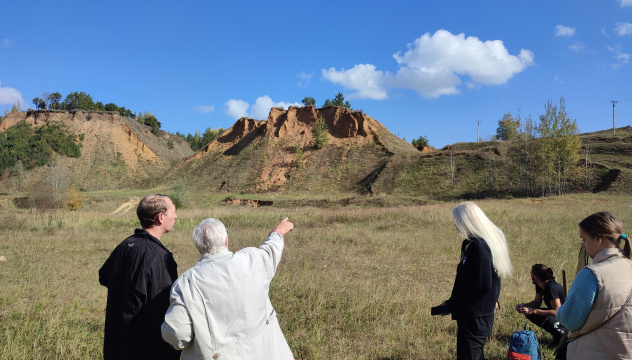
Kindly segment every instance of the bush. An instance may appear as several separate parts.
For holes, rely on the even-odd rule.
[[[316,125],[313,131],[314,141],[315,146],[317,149],[321,149],[328,143],[329,139],[327,136],[327,126],[323,117],[319,115],[318,121],[317,119]]]
[[[73,185],[69,190],[68,193],[68,199],[66,202],[66,206],[69,210],[73,211],[77,210],[83,206],[84,204],[84,198],[82,194],[81,195]]]
[[[421,136],[417,139],[413,139],[412,141],[412,145],[416,147],[417,149],[421,151],[424,147],[428,146],[428,142],[429,142],[428,138],[424,136]]]

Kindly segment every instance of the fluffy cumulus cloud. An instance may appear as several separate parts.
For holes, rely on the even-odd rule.
[[[456,94],[460,92],[458,87],[466,79],[467,87],[477,87],[481,85],[497,85],[505,83],[513,76],[533,64],[534,55],[531,51],[522,49],[518,55],[510,55],[501,40],[482,41],[475,37],[467,37],[463,34],[454,35],[445,30],[439,30],[432,35],[427,33],[408,45],[406,53],[398,52],[392,55],[400,67],[395,74],[376,70],[376,66],[369,64],[359,64],[348,70],[326,69],[322,71],[323,77],[332,82],[340,84],[356,91],[350,94],[349,98],[368,98],[378,100],[387,98],[387,87],[413,89],[425,97],[437,97],[444,95]]]
[[[289,106],[294,106],[298,107],[303,105],[300,103],[275,102],[267,95],[257,98],[255,103],[252,107],[251,114],[253,118],[260,120],[267,119],[270,112],[271,108],[276,107],[281,107],[287,110]]]
[[[624,23],[617,23],[615,27],[615,32],[620,36],[628,35],[632,35],[632,23],[622,22]]]
[[[23,106],[25,105],[21,92],[16,89],[8,87],[0,87],[0,105],[11,105],[19,103]]]
[[[249,116],[247,111],[249,106],[247,102],[240,100],[234,99],[230,99],[224,104],[225,110],[225,114],[232,118],[237,119]]]
[[[632,0],[617,0],[621,7],[628,7],[632,6]]]
[[[296,102],[292,103],[284,102],[275,102],[267,95],[257,98],[254,105],[252,106],[250,115],[248,111],[250,104],[242,100],[232,99],[225,103],[225,114],[235,119],[238,119],[242,117],[251,117],[258,120],[264,120],[268,118],[271,108],[276,107],[281,107],[286,110],[291,106],[295,106],[297,107],[304,106],[300,103]]]
[[[198,106],[194,107],[194,110],[198,112],[203,114],[207,114],[213,112],[214,110],[214,106],[212,105],[200,105],[202,106]]]
[[[322,75],[325,79],[351,89],[357,90],[349,94],[348,98],[367,98],[379,100],[387,98],[386,90],[382,87],[390,75],[381,71],[377,71],[375,66],[370,64],[359,64],[350,69],[338,71],[334,68],[326,69],[322,69]]]
[[[558,37],[571,37],[575,35],[575,28],[568,27],[563,25],[558,25],[556,26],[555,27],[555,36]]]

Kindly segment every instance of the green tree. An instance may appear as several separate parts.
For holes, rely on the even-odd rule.
[[[344,100],[344,95],[340,92],[335,95],[333,102],[330,99],[326,99],[325,103],[324,103],[323,107],[337,106],[344,107],[351,109],[351,106],[349,102]]]
[[[60,110],[61,108],[61,103],[60,103],[62,96],[59,92],[55,92],[47,96],[48,108],[52,110]]]
[[[151,130],[154,135],[159,135],[159,131],[161,126],[161,124],[158,120],[153,114],[149,112],[145,112],[144,117],[144,124],[151,127],[153,129]]]
[[[518,130],[521,126],[520,122],[516,120],[512,117],[511,113],[506,113],[503,117],[498,123],[498,127],[496,131],[496,139],[506,141],[515,139],[518,135]]]
[[[105,111],[105,107],[103,103],[101,101],[97,101],[95,104],[95,110],[98,111]]]
[[[323,105],[323,107],[328,107],[335,106],[335,105],[330,99],[326,99]]]
[[[414,145],[418,150],[422,151],[424,147],[428,146],[428,142],[429,142],[428,138],[425,136],[421,136],[417,139],[413,139],[411,143],[412,143],[413,147]]]
[[[109,103],[105,104],[105,111],[117,112],[119,111],[119,107],[116,104],[112,103]]]
[[[328,143],[329,139],[327,135],[327,125],[323,117],[319,116],[318,120],[316,122],[315,126],[313,130],[314,142],[316,149],[321,149]]]
[[[207,145],[222,134],[224,131],[224,129],[220,127],[221,128],[215,129],[207,128],[202,136],[202,138],[201,147],[205,147]]]
[[[67,110],[84,110],[89,111],[95,109],[95,104],[91,96],[84,92],[74,92],[69,94],[68,94],[62,103],[62,109]]]
[[[46,109],[46,102],[45,100],[38,97],[36,97],[32,101],[36,108],[36,110]]]
[[[316,102],[316,100],[312,97],[306,96],[306,98],[305,96],[301,102],[306,106],[315,106]]]

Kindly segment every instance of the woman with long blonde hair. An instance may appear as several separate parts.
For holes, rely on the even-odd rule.
[[[512,272],[511,262],[509,258],[507,243],[504,234],[485,214],[474,202],[463,202],[453,209],[453,215],[456,227],[463,238],[461,249],[461,258],[459,263],[451,297],[439,306],[445,306],[445,314],[451,314],[453,320],[457,320],[457,360],[470,359],[477,360],[484,359],[483,348],[492,329],[495,311],[500,291],[500,279],[510,276]]]

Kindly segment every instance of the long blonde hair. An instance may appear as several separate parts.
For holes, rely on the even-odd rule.
[[[503,278],[511,276],[512,272],[512,266],[510,261],[506,239],[504,234],[484,213],[475,203],[467,201],[461,203],[453,209],[453,215],[457,229],[464,238],[475,237],[485,241],[491,251],[493,266],[497,274]]]

